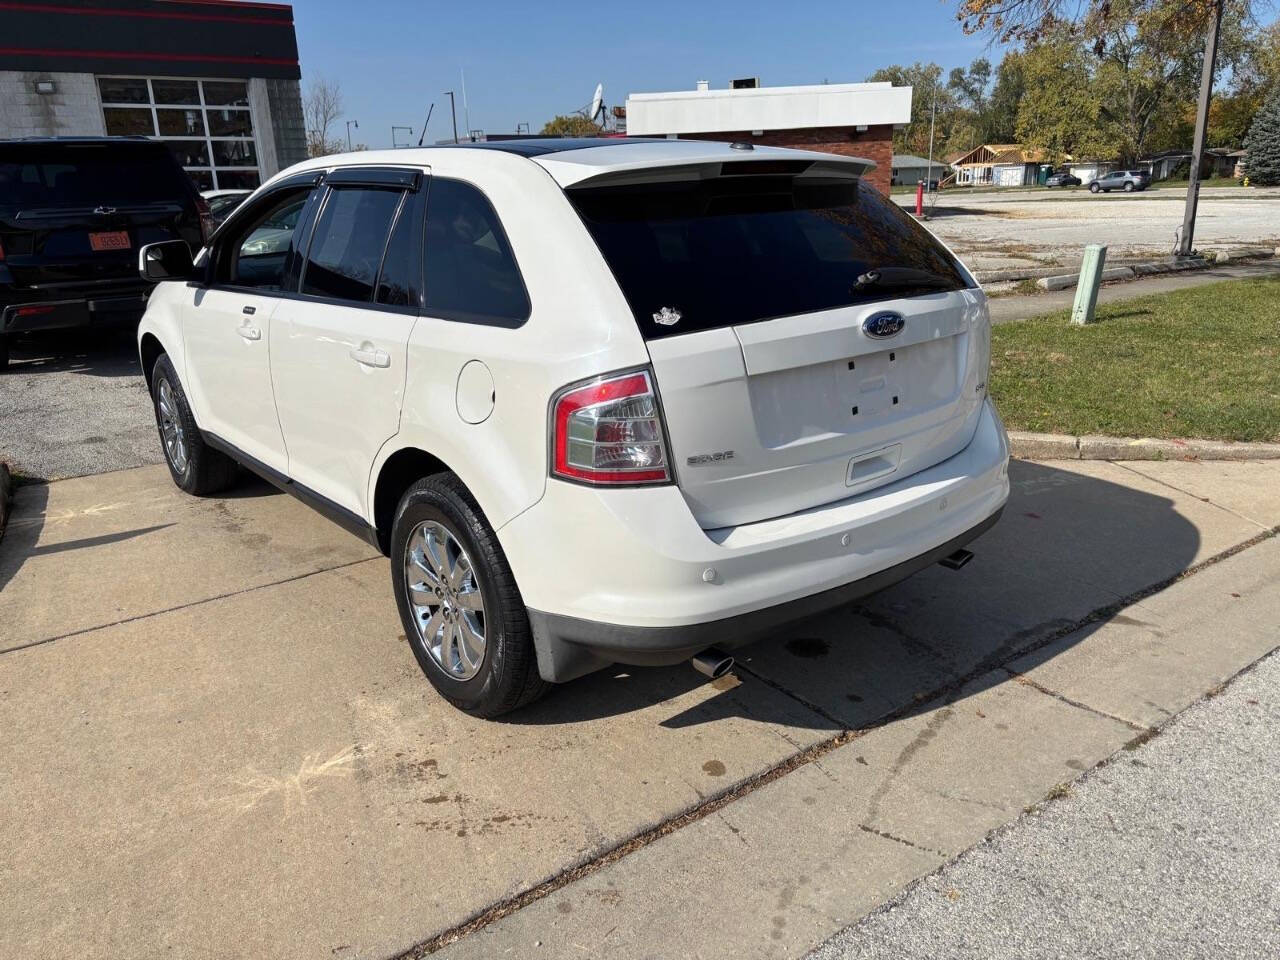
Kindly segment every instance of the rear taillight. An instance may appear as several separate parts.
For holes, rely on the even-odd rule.
[[[211,214],[210,207],[206,199],[198,195],[196,201],[196,205],[199,216],[202,239],[202,244],[207,244],[210,237],[213,233],[216,226]]]
[[[630,485],[668,482],[671,478],[658,400],[649,371],[640,371],[601,378],[568,388],[556,397],[552,406],[552,425],[553,475],[595,485]]]
[[[0,261],[4,261],[5,257],[4,247],[2,242],[0,242]]]

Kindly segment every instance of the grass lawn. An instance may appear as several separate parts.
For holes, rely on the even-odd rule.
[[[1071,326],[1067,311],[993,327],[990,390],[1009,429],[1045,432],[1142,437],[1280,441],[1280,276],[1231,281],[1099,306],[1095,325]]]

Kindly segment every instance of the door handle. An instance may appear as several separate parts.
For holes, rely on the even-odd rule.
[[[256,341],[261,339],[261,330],[255,326],[246,317],[242,322],[237,331],[242,338],[247,341]]]
[[[351,358],[363,365],[378,368],[386,368],[390,366],[390,354],[383,350],[374,348],[372,344],[366,342],[358,348],[353,348],[350,352]]]

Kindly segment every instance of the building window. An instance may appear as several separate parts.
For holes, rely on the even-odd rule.
[[[254,189],[262,182],[246,81],[126,77],[97,77],[107,135],[117,136],[142,135],[163,140],[200,189]]]

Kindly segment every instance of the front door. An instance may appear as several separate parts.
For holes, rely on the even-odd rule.
[[[273,317],[271,328],[271,366],[276,404],[289,456],[289,474],[294,481],[348,511],[367,518],[366,497],[372,463],[383,444],[397,432],[406,376],[407,343],[418,314],[421,266],[421,199],[418,175],[396,178],[378,170],[363,177],[356,169],[331,173],[299,283],[299,296],[281,301]]]
[[[230,235],[219,240],[214,251],[213,284],[204,288],[190,288],[184,319],[188,394],[200,429],[213,434],[263,464],[284,474],[288,467],[287,455],[274,399],[270,370],[270,331],[273,315],[279,304],[294,235],[311,188],[274,191],[234,226]]]

